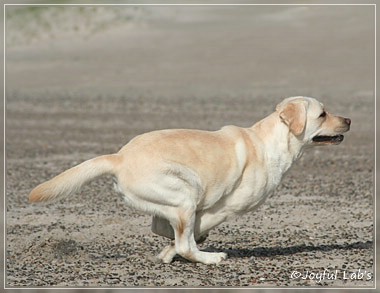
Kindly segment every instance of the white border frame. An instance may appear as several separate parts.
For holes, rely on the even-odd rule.
[[[377,146],[376,141],[377,125],[377,83],[377,73],[376,46],[377,36],[376,27],[377,23],[376,8],[376,4],[367,3],[359,4],[336,4],[330,3],[322,4],[309,3],[287,4],[275,4],[271,3],[265,4],[210,4],[164,4],[166,3],[156,4],[152,3],[128,4],[123,3],[117,4],[105,3],[107,4],[86,4],[76,3],[62,4],[58,3],[46,4],[23,4],[17,3],[13,4],[5,3],[3,6],[4,36],[3,60],[4,69],[3,84],[4,91],[3,96],[3,107],[4,127],[3,131],[4,173],[3,183],[4,189],[3,199],[4,209],[4,250],[3,254],[4,264],[4,284],[3,289],[8,290],[22,290],[26,289],[49,290],[63,289],[74,290],[82,289],[87,290],[112,290],[141,289],[145,290],[156,289],[162,290],[179,289],[226,289],[235,290],[246,289],[250,290],[259,289],[281,290],[286,289],[304,290],[311,289],[340,290],[344,289],[353,290],[372,290],[377,288],[377,277],[376,230],[376,199],[377,189],[376,185],[377,173],[377,158],[376,154]],[[126,287],[49,287],[6,287],[6,199],[6,113],[6,85],[5,81],[6,65],[6,6],[374,6],[375,32],[374,31],[375,44],[375,54],[374,58],[375,62],[374,66],[375,84],[374,90],[375,104],[375,140],[374,151],[375,155],[374,182],[374,242],[374,269],[373,273],[374,287],[356,287],[352,288],[346,287],[273,287],[256,286],[250,287],[209,287],[205,288],[201,287]]]

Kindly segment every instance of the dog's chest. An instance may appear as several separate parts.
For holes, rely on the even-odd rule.
[[[119,194],[123,196],[124,196],[124,191],[122,190],[116,177],[114,177],[112,178],[113,182],[113,186],[115,191]]]
[[[273,189],[277,187],[281,181],[286,172],[288,171],[291,166],[293,162],[291,156],[286,156],[285,154],[286,152],[273,151],[267,153],[265,160],[266,164],[265,163],[266,168],[263,170],[266,174],[267,180],[267,184],[269,189]]]
[[[266,164],[265,167],[256,168],[254,167],[246,170],[242,180],[238,187],[231,192],[228,196],[227,202],[235,212],[245,212],[253,210],[263,203],[268,196],[273,193],[276,188],[280,183],[284,175],[289,168],[286,168],[280,164]]]

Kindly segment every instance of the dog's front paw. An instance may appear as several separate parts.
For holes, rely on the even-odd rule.
[[[176,254],[175,246],[173,244],[169,244],[171,245],[166,246],[160,253],[157,257],[158,260],[164,263],[171,263],[173,259]]]

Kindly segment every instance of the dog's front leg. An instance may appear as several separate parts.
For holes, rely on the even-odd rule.
[[[171,263],[176,254],[177,254],[174,241],[172,241],[171,244],[167,245],[156,257],[164,263]]]
[[[219,225],[227,219],[227,215],[226,211],[223,210],[225,209],[220,210],[217,208],[212,208],[210,209],[198,212],[197,215],[195,225],[195,233],[193,233],[197,236],[196,241],[197,239],[201,239],[206,236],[207,236],[210,230]]]

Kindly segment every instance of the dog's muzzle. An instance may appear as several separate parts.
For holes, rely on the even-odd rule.
[[[339,144],[344,140],[344,136],[342,135],[338,135],[334,136],[316,136],[312,138],[313,142],[320,143],[324,143]]]
[[[339,144],[344,140],[344,136],[342,134],[338,134],[333,136],[319,135],[312,138],[312,140],[314,143],[321,144],[335,144],[335,145]],[[346,118],[342,118],[344,122],[344,126],[342,130],[342,132],[346,132],[350,130],[351,120],[352,119]]]

